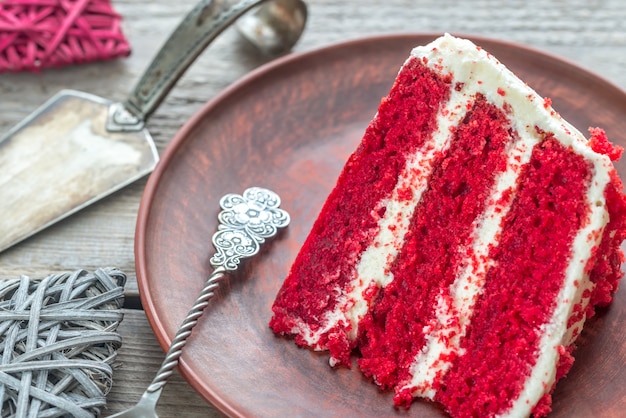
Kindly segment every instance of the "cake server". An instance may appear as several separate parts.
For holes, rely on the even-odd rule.
[[[241,33],[267,55],[278,55],[291,49],[303,31],[307,16],[306,5],[300,0],[202,0],[187,15],[166,41],[126,100],[118,103],[84,92],[64,90],[55,95],[24,120],[0,138],[0,252],[45,228],[150,173],[158,162],[158,153],[151,135],[145,127],[146,121],[192,62],[223,30],[236,21]]]

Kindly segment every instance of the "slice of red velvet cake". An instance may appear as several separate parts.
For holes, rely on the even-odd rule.
[[[359,368],[383,388],[394,388],[396,404],[408,406],[416,396],[440,402],[453,417],[545,415],[550,409],[550,392],[572,364],[573,343],[596,306],[609,304],[622,273],[620,244],[626,236],[626,203],[621,183],[610,160],[618,158],[621,150],[614,148],[600,129],[592,130],[589,140],[556,113],[552,106],[489,54],[468,41],[445,35],[427,46],[415,48],[402,67],[388,96],[384,98],[358,149],[350,157],[294,263],[276,299],[270,326],[278,334],[294,335],[297,345],[330,352],[330,363],[349,365],[352,352],[357,354]]]

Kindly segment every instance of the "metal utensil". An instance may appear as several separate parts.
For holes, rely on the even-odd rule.
[[[301,36],[307,17],[307,9],[302,0],[202,0],[184,19],[162,47],[128,98],[123,102],[118,103],[87,93],[69,90],[61,91],[6,134],[0,140],[0,252],[39,231],[150,173],[158,162],[158,154],[150,133],[144,127],[146,119],[151,115],[180,77],[201,52],[226,28],[236,21],[242,33],[263,52],[272,55],[287,52]],[[247,14],[253,7],[258,10]]]
[[[110,417],[140,418],[157,417],[156,406],[163,388],[178,362],[192,329],[196,324],[225,274],[236,270],[241,260],[257,254],[262,244],[269,238],[275,236],[279,228],[286,227],[290,220],[288,213],[280,208],[280,197],[270,190],[257,187],[246,189],[242,196],[229,193],[220,200],[222,210],[218,216],[219,223],[218,230],[213,236],[212,241],[217,252],[210,260],[213,270],[199,296],[177,331],[168,351],[155,377],[138,402],[134,407]]]

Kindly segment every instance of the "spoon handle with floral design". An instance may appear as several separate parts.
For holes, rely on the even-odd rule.
[[[253,187],[246,190],[243,195],[229,194],[223,197],[219,202],[222,210],[218,216],[219,223],[218,230],[213,236],[212,241],[216,251],[210,262],[214,270],[207,280],[204,288],[180,326],[172,342],[164,360],[154,379],[147,389],[145,394],[160,393],[178,363],[180,356],[193,327],[197,324],[199,318],[213,296],[221,281],[227,273],[237,269],[241,259],[250,257],[258,253],[265,240],[276,235],[279,229],[288,226],[290,219],[288,213],[280,208],[280,199],[277,194],[264,188]]]

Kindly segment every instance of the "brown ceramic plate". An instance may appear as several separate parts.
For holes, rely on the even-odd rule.
[[[288,269],[349,153],[353,150],[412,47],[430,42],[436,35],[402,35],[371,38],[340,44],[304,54],[285,57],[261,68],[223,92],[190,120],[172,141],[147,186],[140,208],[136,238],[137,273],[144,308],[161,345],[166,348],[210,273],[211,237],[215,231],[219,197],[228,192],[238,193],[255,184],[278,192],[293,219],[289,228],[225,284],[200,321],[182,357],[181,371],[192,386],[207,400],[228,416],[262,417],[383,416],[437,417],[446,415],[433,404],[417,400],[409,411],[392,408],[392,393],[382,393],[355,369],[330,369],[327,355],[297,348],[292,341],[274,336],[268,327],[271,304]],[[626,94],[609,83],[569,63],[529,48],[493,40],[473,38],[543,95],[552,98],[554,107],[581,131],[590,126],[603,126],[613,141],[626,145]],[[626,291],[620,290],[612,307],[592,319],[579,341],[575,366],[554,392],[554,417],[591,416],[616,417],[626,410],[624,387],[626,380],[626,341],[623,327],[626,322]],[[626,166],[619,165],[622,178],[626,178]]]

